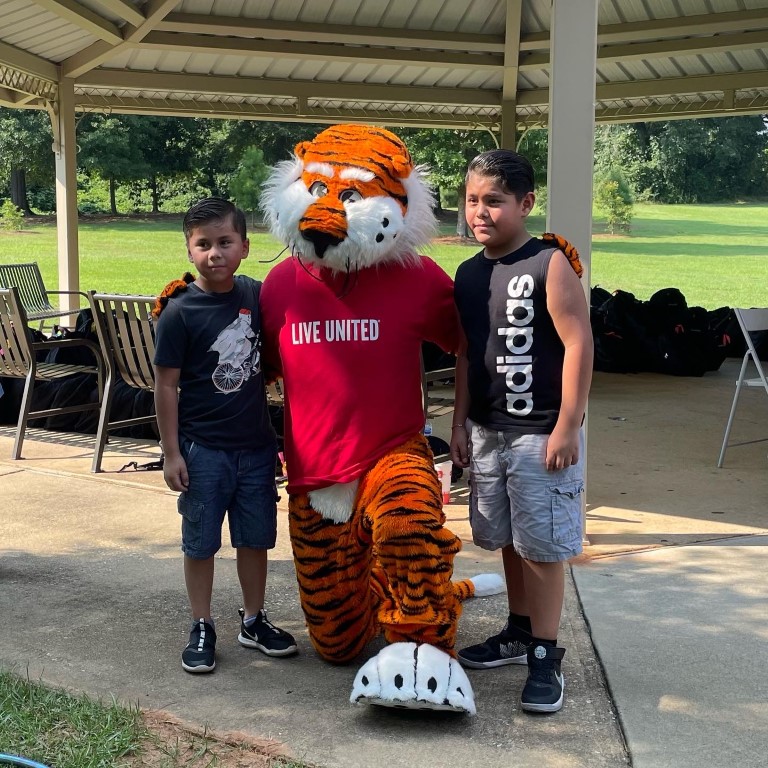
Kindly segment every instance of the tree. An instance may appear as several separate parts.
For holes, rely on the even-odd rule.
[[[160,182],[178,177],[184,174],[192,174],[195,168],[196,154],[200,144],[197,121],[186,118],[143,116],[126,116],[132,140],[138,144],[147,169],[146,181],[151,195],[153,213],[159,213],[161,195]]]
[[[303,123],[297,123],[234,121],[228,139],[230,152],[234,158],[239,159],[249,147],[256,146],[262,150],[265,162],[269,165],[288,159],[298,143],[310,140],[328,126]]]
[[[0,108],[0,172],[4,178],[8,179],[8,189],[12,202],[27,215],[31,214],[27,190],[28,184],[52,185],[54,173],[54,158],[52,150],[52,132],[48,115],[44,112],[25,110],[15,110]]]
[[[595,155],[597,172],[611,166],[621,167],[630,185],[639,197],[669,203],[715,202],[768,194],[768,135],[764,116],[748,116],[631,124],[620,126],[598,126],[596,133]]]
[[[244,210],[251,211],[253,224],[253,216],[258,206],[263,185],[269,174],[269,167],[265,164],[262,150],[252,145],[246,149],[237,168],[230,181],[229,188],[230,193],[239,206]]]
[[[486,132],[473,130],[405,129],[400,133],[416,163],[426,165],[430,171],[430,179],[434,187],[446,190],[456,191],[458,212],[457,217],[456,234],[461,237],[468,237],[464,212],[464,180],[468,163],[479,152],[496,147],[493,137]]]
[[[113,216],[118,214],[114,191],[118,183],[134,180],[148,176],[150,169],[143,155],[141,145],[133,139],[130,123],[124,117],[107,115],[88,115],[78,127],[79,165],[85,169],[97,173],[101,178],[109,180],[110,209]]]

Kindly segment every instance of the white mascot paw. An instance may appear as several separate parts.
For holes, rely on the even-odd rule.
[[[504,578],[498,574],[492,573],[479,574],[469,579],[473,584],[475,589],[474,594],[475,597],[484,597],[502,593],[506,591],[506,584]]]
[[[402,642],[388,645],[361,667],[356,675],[350,700],[354,704],[364,698],[369,703],[383,706],[451,711],[472,714],[476,713],[473,690],[466,674],[458,662],[443,651],[431,645]]]

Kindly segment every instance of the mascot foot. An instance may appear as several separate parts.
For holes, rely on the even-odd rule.
[[[357,673],[350,698],[351,704],[362,700],[381,706],[449,711],[474,715],[476,711],[473,691],[467,675],[457,661],[441,650],[431,645],[402,642],[388,645],[361,667]]]

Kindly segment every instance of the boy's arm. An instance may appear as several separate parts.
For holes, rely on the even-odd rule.
[[[158,427],[163,448],[164,460],[163,470],[165,482],[172,490],[182,492],[188,489],[188,476],[186,464],[180,453],[178,427],[178,385],[180,374],[180,369],[161,366],[155,366],[155,384],[154,395]]]
[[[558,470],[569,466],[578,460],[579,444],[579,431],[586,407],[592,375],[593,361],[593,340],[587,304],[579,279],[563,253],[558,250],[552,255],[547,276],[547,306],[557,332],[565,348],[562,376],[562,400],[558,420],[548,442],[546,460],[547,470]]]
[[[466,338],[460,329],[455,373],[454,408],[453,413],[450,446],[450,453],[453,463],[462,467],[467,467],[469,463],[468,435],[465,424],[469,412],[470,400],[468,384],[468,369],[467,346]]]

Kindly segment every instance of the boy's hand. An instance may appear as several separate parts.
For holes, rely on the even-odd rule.
[[[188,488],[189,478],[186,464],[181,454],[171,456],[165,455],[163,469],[164,479],[167,485],[171,490],[179,492],[185,492]]]
[[[470,462],[469,457],[469,438],[466,428],[462,427],[454,427],[451,432],[450,451],[451,460],[456,465],[464,468],[469,466]]]
[[[556,425],[547,442],[546,455],[546,470],[551,471],[558,471],[577,463],[579,456],[579,428],[573,429],[563,428]]]

